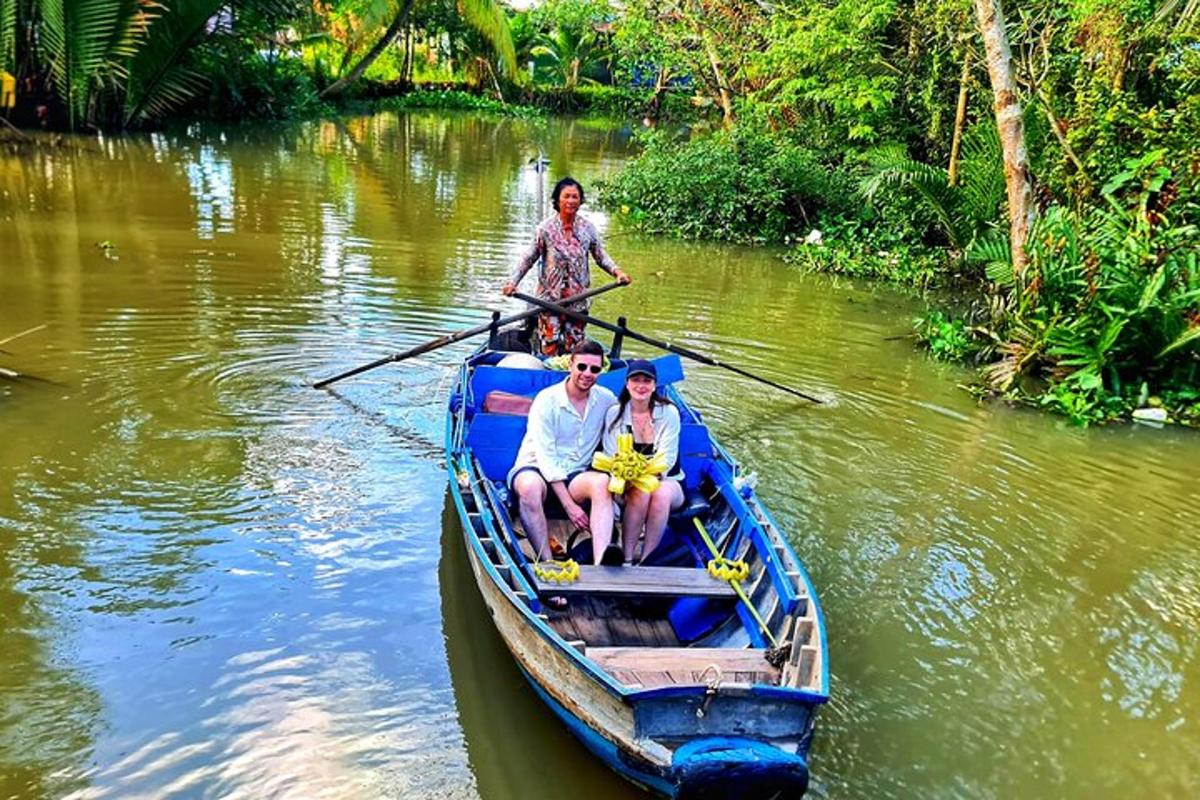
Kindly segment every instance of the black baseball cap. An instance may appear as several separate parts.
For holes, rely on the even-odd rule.
[[[639,374],[643,374],[649,376],[657,382],[657,373],[656,368],[652,362],[644,359],[631,359],[627,365],[627,378]]]

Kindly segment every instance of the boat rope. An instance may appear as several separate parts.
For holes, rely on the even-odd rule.
[[[565,561],[557,561],[535,562],[532,566],[535,576],[541,580],[546,582],[562,584],[572,583],[580,577],[580,566],[573,558]]]
[[[653,457],[648,458],[634,450],[633,434],[625,433],[617,435],[617,452],[610,456],[603,453],[596,453],[593,457],[592,466],[596,469],[610,474],[609,491],[617,495],[623,494],[627,483],[648,494],[653,493],[658,487],[660,482],[658,476],[667,470],[664,453],[656,452]]]
[[[708,570],[711,575],[727,580],[773,647],[778,648],[779,643],[742,587],[740,581],[749,577],[749,568],[745,561],[741,560],[734,561],[723,557],[717,548],[700,519],[696,517],[693,522],[713,557],[708,564]]]
[[[723,678],[723,674],[718,664],[713,663],[708,665],[700,674],[699,679],[702,680],[711,672],[716,674],[706,682],[705,697],[701,704],[696,711],[696,717],[700,719],[704,717],[712,700],[719,691],[720,685]]]

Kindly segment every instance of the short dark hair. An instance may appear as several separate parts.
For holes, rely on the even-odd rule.
[[[554,187],[551,198],[553,208],[558,212],[560,195],[565,188],[572,186],[578,189],[580,196],[580,204],[582,205],[586,199],[582,185],[577,181],[568,175],[559,180]]]
[[[581,355],[599,356],[603,361],[604,355],[604,349],[600,344],[593,340],[588,339],[582,342],[573,349],[571,354],[572,356]]]

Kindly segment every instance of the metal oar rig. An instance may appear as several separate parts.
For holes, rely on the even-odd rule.
[[[489,322],[458,332],[441,336],[405,351],[384,357],[315,383],[312,388],[320,389],[336,382],[386,364],[394,363],[418,356],[457,342],[498,329],[499,327],[523,320],[541,313],[541,309],[536,308],[500,319],[499,312],[493,312],[493,317]],[[625,284],[613,282],[564,299],[563,303],[573,303],[588,299]],[[513,295],[524,299],[522,295]]]
[[[719,367],[817,404],[824,402],[813,396],[754,374],[740,368],[687,348],[647,336],[620,325],[613,324],[586,314],[569,310],[560,304],[533,297],[517,292],[513,296],[544,309],[653,346],[710,366]]]

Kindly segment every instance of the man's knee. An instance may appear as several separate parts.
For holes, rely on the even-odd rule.
[[[526,473],[517,476],[514,482],[514,489],[518,497],[519,502],[522,508],[528,510],[541,508],[544,503],[546,492],[546,486],[543,480],[538,476]]]

